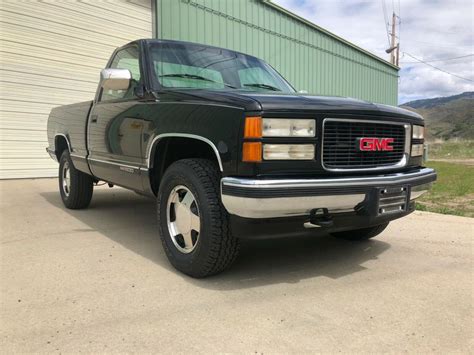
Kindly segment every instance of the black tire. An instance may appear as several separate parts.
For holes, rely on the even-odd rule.
[[[69,151],[65,150],[61,155],[59,167],[59,188],[62,200],[65,206],[69,209],[83,209],[89,207],[93,192],[93,177],[80,171],[75,168],[70,157]],[[65,170],[65,164],[69,170],[69,189],[64,186],[65,177],[64,174]]]
[[[220,173],[215,164],[209,160],[201,159],[184,159],[173,163],[166,171],[161,182],[157,198],[157,208],[159,232],[163,247],[170,262],[176,269],[192,277],[201,278],[220,273],[231,265],[237,257],[239,250],[239,242],[237,238],[233,237],[230,229],[229,216],[220,199]],[[170,234],[168,224],[168,201],[179,186],[184,187],[192,193],[194,199],[193,206],[199,213],[200,228],[197,239],[191,251],[186,253],[178,249]]]
[[[339,232],[331,233],[332,236],[343,239],[354,241],[361,241],[369,239],[374,237],[378,235],[383,232],[386,228],[390,222],[386,222],[386,223],[372,227],[367,228],[348,231]]]

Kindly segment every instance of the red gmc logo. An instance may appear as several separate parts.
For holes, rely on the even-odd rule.
[[[393,151],[394,147],[390,144],[394,143],[394,139],[392,138],[375,138],[363,137],[365,138],[360,138],[358,139],[359,143],[358,147],[360,151]]]

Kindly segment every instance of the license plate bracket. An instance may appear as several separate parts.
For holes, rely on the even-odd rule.
[[[385,215],[390,214],[403,213],[408,211],[408,207],[410,199],[410,187],[407,185],[400,186],[396,186],[390,187],[378,188],[377,193],[377,216]]]

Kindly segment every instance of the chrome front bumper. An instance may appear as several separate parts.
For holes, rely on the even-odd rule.
[[[407,172],[370,176],[341,177],[318,179],[255,179],[228,177],[222,178],[221,183],[222,202],[229,213],[241,217],[257,219],[308,215],[310,211],[319,208],[327,208],[330,213],[354,212],[364,201],[368,204],[372,203],[370,197],[373,191],[383,189],[390,189],[397,188],[406,189],[409,202],[419,197],[430,189],[431,185],[436,179],[436,172],[429,168],[420,168]]]

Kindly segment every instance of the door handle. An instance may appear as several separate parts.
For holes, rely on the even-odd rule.
[[[90,116],[91,120],[91,123],[97,123],[98,115],[95,114]]]

